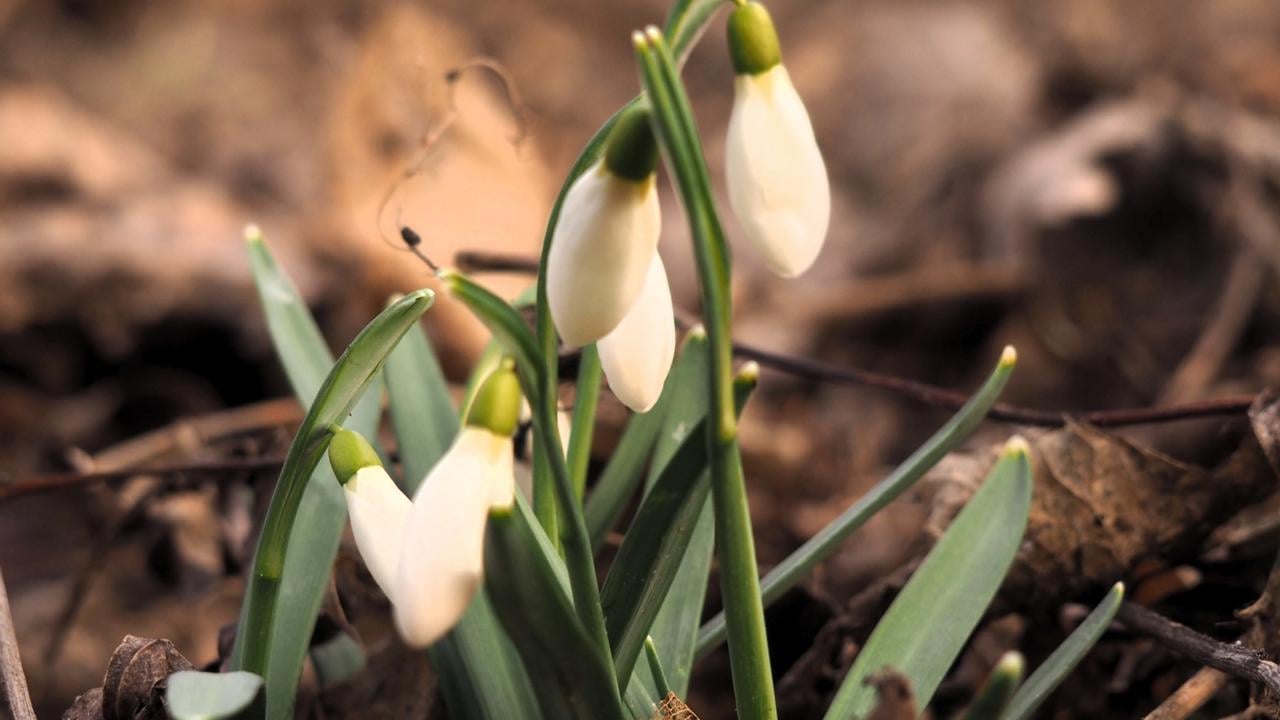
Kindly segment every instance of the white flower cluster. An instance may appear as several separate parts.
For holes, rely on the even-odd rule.
[[[646,412],[656,403],[671,365],[675,344],[673,307],[665,270],[657,251],[661,220],[656,184],[656,146],[649,123],[650,112],[642,103],[621,114],[608,138],[604,157],[575,180],[566,194],[548,255],[547,282],[550,311],[559,334],[570,348],[597,343],[604,372],[615,395],[635,412]],[[782,63],[772,22],[762,5],[747,1],[736,9],[729,22],[729,41],[735,69],[735,99],[726,140],[726,171],[729,200],[743,233],[774,271],[785,277],[797,277],[815,262],[830,223],[830,191],[825,166],[807,113]]]

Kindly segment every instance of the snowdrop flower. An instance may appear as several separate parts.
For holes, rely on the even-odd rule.
[[[806,110],[782,64],[777,34],[767,10],[758,2],[746,2],[735,9],[729,18],[728,39],[735,72],[735,99],[728,129],[726,147],[727,186],[730,203],[744,234],[759,249],[770,268],[784,277],[796,277],[811,266],[820,250],[827,231],[830,212],[830,190],[825,166]]]
[[[416,490],[404,535],[392,595],[396,625],[403,639],[411,646],[424,647],[438,640],[460,620],[482,582],[485,526],[491,508],[510,508],[514,503],[515,484],[512,436],[518,424],[521,398],[518,381],[509,361],[486,378],[474,399],[458,438]]]
[[[597,346],[603,370],[610,388],[618,399],[635,412],[647,412],[658,401],[673,360],[675,341],[674,311],[667,276],[660,256],[655,252],[652,257],[640,295],[619,325],[598,342]]]
[[[586,170],[568,189],[552,239],[547,268],[548,305],[558,332],[568,347],[577,347],[596,342],[615,328],[629,311],[645,285],[646,276],[656,249],[661,223],[656,184],[657,146],[649,124],[650,113],[646,106],[635,106],[624,113],[611,129],[603,159]]]
[[[412,502],[397,488],[383,468],[374,449],[358,434],[344,429],[331,440],[328,457],[343,487],[356,544],[374,579],[392,602],[396,626],[407,643],[416,647],[431,645],[459,622],[482,582],[485,525],[491,508],[509,509],[514,503],[513,434],[517,425],[521,398],[517,378],[508,362],[487,377],[472,403],[466,422],[451,446],[416,491]]]

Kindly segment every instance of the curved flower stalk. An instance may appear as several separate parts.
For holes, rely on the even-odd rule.
[[[490,375],[477,393],[465,423],[451,447],[426,477],[410,503],[386,474],[372,448],[355,432],[343,431],[330,443],[329,458],[343,487],[357,545],[373,577],[392,602],[396,625],[405,642],[418,648],[432,644],[456,625],[470,604],[483,578],[483,539],[490,508],[512,508],[515,489],[512,435],[518,423],[521,396],[516,375],[508,363]]]
[[[674,357],[675,339],[674,312],[667,276],[660,255],[654,253],[640,296],[618,326],[598,342],[600,361],[610,388],[618,399],[635,412],[644,413],[651,409],[659,398]]]
[[[548,301],[553,321],[566,345],[577,348],[600,340],[619,324],[640,296],[652,258],[656,251],[661,222],[656,185],[657,148],[649,126],[649,110],[638,105],[625,113],[611,130],[604,158],[583,173],[571,186],[564,200],[560,221],[555,229],[547,265]]]
[[[728,38],[735,74],[735,98],[726,139],[726,170],[729,201],[745,235],[759,249],[770,268],[784,277],[797,277],[813,264],[822,246],[828,227],[830,212],[830,190],[825,166],[815,138],[809,116],[782,63],[777,35],[767,10],[758,2],[747,2],[736,8],[729,19]]]

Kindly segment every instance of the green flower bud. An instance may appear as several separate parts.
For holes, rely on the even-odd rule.
[[[758,2],[749,1],[737,6],[728,19],[728,42],[735,73],[739,75],[760,75],[781,63],[780,43],[773,22],[766,8]]]
[[[484,428],[501,437],[509,437],[513,435],[519,423],[522,395],[518,379],[514,370],[514,363],[508,358],[482,382],[473,399],[465,420],[467,426]]]
[[[342,429],[333,436],[329,443],[328,456],[332,469],[340,484],[344,485],[361,469],[367,467],[381,467],[382,463],[376,451],[360,434],[351,430]]]
[[[623,111],[608,135],[604,160],[604,167],[616,177],[637,182],[644,181],[654,174],[658,161],[658,148],[650,123],[650,111],[647,105],[637,104]]]

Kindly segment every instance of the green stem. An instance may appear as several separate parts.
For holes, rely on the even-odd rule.
[[[602,367],[596,345],[592,344],[582,349],[578,370],[578,377],[567,457],[570,474],[579,504],[584,499],[597,406],[601,385]]]
[[[732,359],[729,255],[712,198],[709,178],[685,93],[661,37],[654,33],[636,40],[644,87],[654,108],[654,125],[682,200],[693,236],[710,351],[709,375],[710,401],[708,436],[713,504],[716,526],[716,545],[737,708],[741,718],[760,719],[777,717],[752,530],[742,469],[732,391]]]
[[[533,453],[533,496],[532,503],[535,517],[557,552],[563,554],[561,544],[556,506],[557,502],[550,463],[544,452],[539,449]]]

